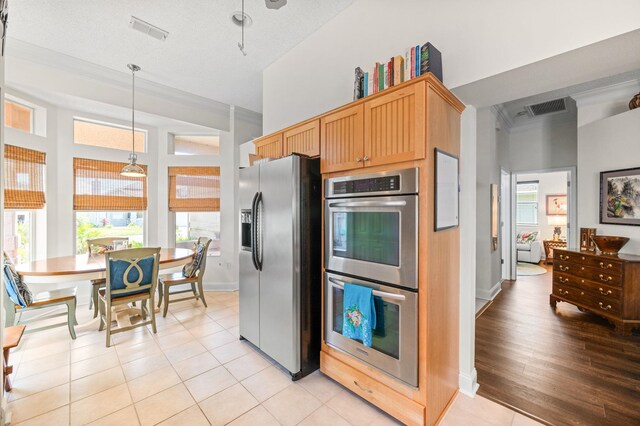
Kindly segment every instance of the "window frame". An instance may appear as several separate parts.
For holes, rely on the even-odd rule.
[[[202,134],[200,133],[196,134],[176,132],[168,132],[168,145],[167,154],[171,156],[181,157],[198,156],[216,157],[220,157],[220,134]],[[218,137],[218,153],[214,154],[176,154],[176,137]]]
[[[539,215],[539,181],[524,181],[516,183],[516,224],[520,226],[539,226],[538,213]],[[535,211],[534,222],[521,222],[518,214],[519,210],[520,212],[521,206],[533,206]],[[518,193],[535,193],[535,201],[518,201]],[[536,187],[535,191],[519,191],[518,189],[520,185],[535,185]]]
[[[125,149],[115,148],[105,146],[77,143],[76,141],[75,121],[107,127],[129,131],[132,131],[131,126],[100,120],[93,119],[80,116],[73,116],[72,121],[72,141],[75,146],[81,146],[93,148],[114,150],[116,151],[131,152],[130,148]],[[135,154],[148,154],[149,152],[148,147],[149,133],[147,129],[137,127],[133,128],[135,132],[141,132],[144,136],[144,150],[135,150]]]
[[[97,210],[93,211],[79,211],[73,210],[72,222],[73,236],[71,243],[72,245],[72,251],[73,255],[78,255],[76,248],[77,240],[77,214],[80,213],[105,212],[106,213],[122,213],[122,211]],[[148,246],[148,211],[147,210],[143,211],[138,211],[138,213],[142,213],[143,223],[142,229],[143,233],[143,246]]]
[[[10,128],[15,130],[29,134],[35,134],[35,122],[36,108],[6,94],[4,98],[3,113],[3,124],[6,128]],[[6,104],[10,103],[30,110],[29,125],[30,127],[28,132],[22,129],[11,127],[6,125],[6,117],[7,111]]]
[[[5,218],[4,215],[8,212],[14,211],[15,212],[26,212],[29,216],[29,220],[30,228],[28,257],[27,262],[31,262],[35,260],[37,256],[37,240],[34,236],[37,234],[38,226],[37,224],[38,220],[38,213],[43,210],[29,209],[2,209],[3,216],[2,237],[4,240],[4,232],[6,231],[4,225]],[[22,263],[17,261],[17,259],[13,259],[11,260],[17,263]]]

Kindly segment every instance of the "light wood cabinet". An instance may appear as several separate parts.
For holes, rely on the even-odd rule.
[[[284,156],[290,155],[293,153],[297,153],[309,156],[310,157],[316,157],[320,155],[320,120],[318,119],[287,130],[284,133]]]
[[[279,158],[283,156],[283,133],[278,133],[253,141],[256,149],[256,154],[262,157],[267,158]]]
[[[353,169],[363,167],[363,157],[364,141],[363,137],[364,123],[364,107],[362,103],[349,108],[345,108],[333,113],[328,114],[322,117],[320,121],[321,149],[321,172],[325,173]]]
[[[424,81],[417,83],[378,97],[364,103],[364,166],[373,166],[421,159],[425,158],[426,134],[425,90],[426,85]]]

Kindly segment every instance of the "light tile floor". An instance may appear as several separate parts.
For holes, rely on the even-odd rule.
[[[194,301],[171,304],[167,318],[157,317],[158,333],[154,336],[148,327],[115,335],[111,348],[105,348],[105,332],[97,332],[98,320],[93,320],[86,305],[78,307],[77,340],[71,340],[65,328],[27,335],[18,349],[10,355],[14,367],[13,390],[8,396],[13,425],[42,425],[200,425],[393,425],[396,421],[317,371],[295,383],[266,357],[249,344],[238,340],[238,292],[206,292],[208,308]],[[481,397],[471,398],[459,395],[443,421],[442,425],[528,425],[537,423],[506,408]]]

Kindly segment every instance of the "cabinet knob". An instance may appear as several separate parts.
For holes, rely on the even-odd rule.
[[[612,308],[611,305],[608,305],[605,307],[602,302],[599,302],[599,307],[603,310],[607,311],[611,309]]]
[[[569,256],[565,255],[560,254],[562,255],[559,256],[561,260],[568,260],[569,258]]]
[[[362,162],[362,159],[360,157],[356,157],[355,161],[359,163],[360,162]]]
[[[559,277],[559,281],[562,283],[568,283],[569,281],[569,279],[567,278]]]
[[[611,265],[610,263],[605,265],[604,262],[600,262],[599,264],[601,268],[605,269],[609,269],[613,267],[612,263]]]
[[[570,267],[568,267],[570,266],[564,267],[561,265],[559,265],[559,269],[562,271],[569,271]]]
[[[564,290],[560,288],[558,288],[558,291],[560,295],[568,295],[569,293],[569,291]]]
[[[611,290],[607,290],[606,293],[603,288],[600,287],[599,290],[601,294],[607,296],[613,293],[612,292]]]
[[[366,154],[363,158],[363,161],[369,161],[369,158]]]

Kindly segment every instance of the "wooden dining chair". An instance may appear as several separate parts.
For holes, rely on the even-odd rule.
[[[203,277],[205,272],[208,248],[212,241],[212,239],[204,237],[200,237],[197,242],[194,249],[194,257],[192,262],[184,267],[182,272],[178,272],[161,277],[158,283],[159,298],[158,307],[164,302],[163,317],[166,317],[168,310],[168,305],[171,303],[195,299],[200,299],[206,308],[207,306],[203,289]],[[185,293],[192,293],[193,296],[170,300],[170,296]],[[190,288],[180,290],[170,291],[171,287],[186,284],[190,284]]]
[[[86,243],[88,250],[88,255],[90,256],[98,254],[102,254],[108,250],[113,250],[115,242],[120,241],[125,241],[127,246],[129,245],[129,237],[102,237],[87,239]],[[89,308],[94,310],[93,318],[96,318],[98,314],[98,290],[106,285],[106,278],[91,279],[92,286],[89,307]]]
[[[49,291],[36,294],[31,300],[26,300],[21,294],[17,280],[21,279],[12,267],[12,263],[5,260],[3,266],[3,273],[4,277],[3,284],[5,291],[4,303],[5,317],[5,326],[11,326],[35,322],[62,316],[67,316],[67,322],[60,322],[35,328],[30,326],[26,332],[29,333],[46,330],[56,327],[67,325],[72,339],[76,339],[76,335],[74,327],[77,323],[76,318],[76,288],[69,288]],[[60,312],[56,309],[32,319],[22,319],[22,313],[30,311],[57,307],[60,306],[66,306],[66,312]]]
[[[106,327],[106,346],[110,347],[111,335],[151,324],[153,333],[157,332],[156,326],[154,305],[158,276],[160,253],[160,247],[156,248],[139,248],[105,252],[106,278],[105,288],[99,290],[100,332]],[[112,330],[112,307],[126,305],[140,300],[142,321],[131,325],[117,328]]]

